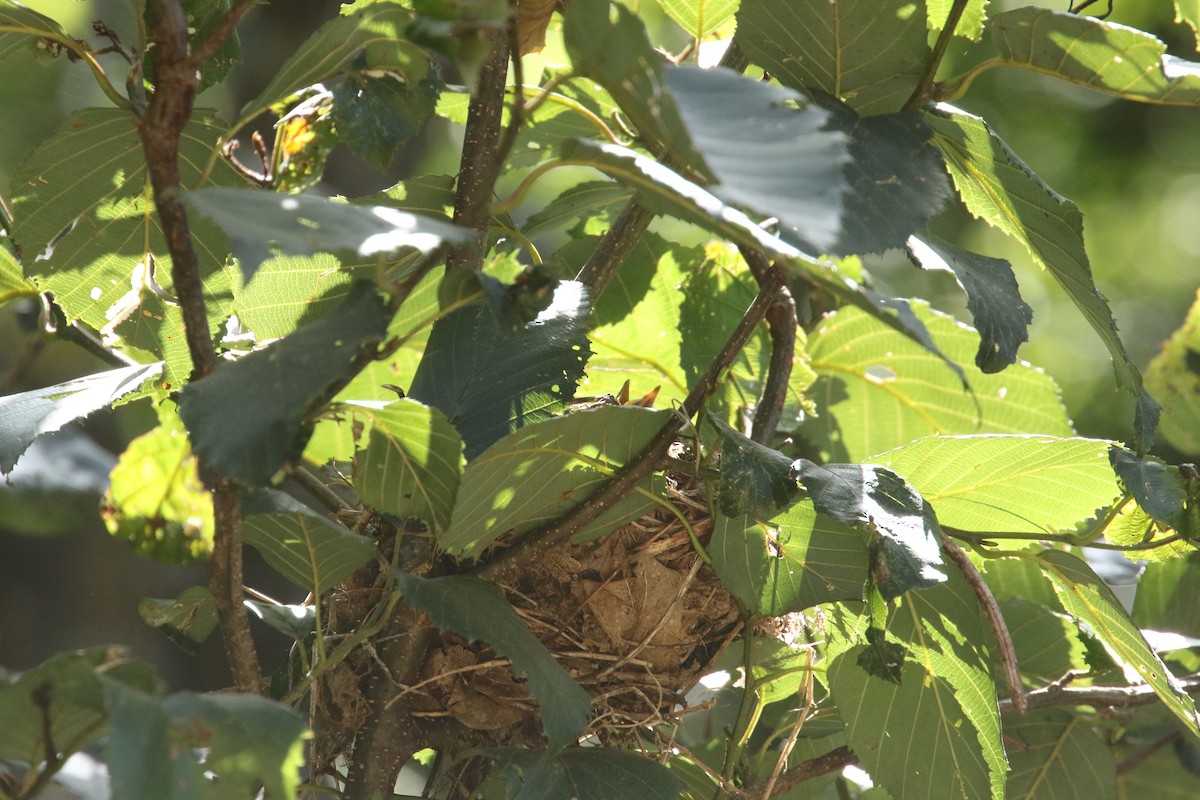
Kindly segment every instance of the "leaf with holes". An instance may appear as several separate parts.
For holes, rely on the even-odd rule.
[[[1194,702],[1151,648],[1111,590],[1083,560],[1064,552],[1048,550],[1039,555],[1038,562],[1043,568],[1043,575],[1051,581],[1066,611],[1080,622],[1086,624],[1118,663],[1132,670],[1152,687],[1164,704],[1194,737],[1200,738],[1200,723]]]
[[[737,16],[738,30],[736,38],[749,58],[785,85],[810,93],[818,90],[841,100],[863,116],[899,111],[916,88],[930,56],[927,41],[925,3],[908,0],[884,0],[832,3],[827,0],[743,0]]]
[[[1029,435],[981,435],[977,436],[929,436],[871,458],[904,476],[937,510],[941,525],[966,530],[1002,534],[1006,532],[1031,533],[1073,532],[1078,525],[1113,505],[1122,493],[1108,460],[1109,441],[1078,438],[1060,438]]]
[[[1074,435],[1057,386],[1043,371],[1021,362],[996,375],[986,375],[972,367],[965,367],[972,392],[967,392],[937,356],[912,342],[897,339],[888,328],[857,309],[843,308],[824,318],[808,339],[808,351],[817,379],[809,393],[821,414],[805,421],[800,430],[830,460],[859,461],[930,434],[1025,433],[1032,431],[1058,436]],[[915,313],[947,357],[966,364],[979,346],[979,338],[971,329],[921,303],[913,303]]]
[[[667,420],[670,412],[614,406],[573,413],[532,424],[501,439],[467,465],[448,531],[439,539],[439,545],[452,554],[476,556],[509,530],[521,534],[549,523],[580,504],[643,450]],[[576,536],[577,541],[602,534],[649,511],[656,503],[650,479],[625,496]]]
[[[373,508],[403,518],[417,518],[427,521],[435,535],[439,535],[448,527],[462,471],[462,441],[457,432],[441,412],[410,399],[403,399],[382,407],[357,404],[346,406],[346,412],[370,424],[366,447],[356,457],[354,463],[354,485],[360,499]]]
[[[440,628],[451,630],[468,639],[481,641],[491,646],[499,656],[511,660],[514,671],[528,679],[530,692],[539,700],[544,732],[552,747],[559,748],[571,743],[582,733],[591,715],[591,698],[557,663],[546,648],[526,627],[508,601],[494,584],[469,576],[452,576],[426,579],[398,570],[393,573],[397,584],[409,604],[427,613]]]
[[[271,490],[257,490],[248,496],[243,506],[245,517],[243,524],[244,541],[257,549],[274,569],[297,585],[319,595],[331,589],[372,558],[375,548],[372,539],[359,535],[319,514],[286,494]]]

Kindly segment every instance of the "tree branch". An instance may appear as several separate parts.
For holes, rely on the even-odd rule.
[[[223,17],[216,27],[211,30],[206,38],[194,47],[189,58],[189,64],[198,72],[204,65],[232,35],[243,17],[259,0],[238,0],[237,4]]]
[[[858,758],[849,747],[841,746],[823,755],[806,760],[783,772],[778,778],[772,790],[772,794],[783,794],[804,782],[858,763]],[[770,796],[762,794],[766,788],[765,784],[752,786],[747,793],[750,797],[761,797],[765,800]]]
[[[989,623],[998,647],[998,653],[1014,710],[1019,714],[1024,714],[1026,710],[1025,693],[1020,674],[1018,659],[1010,633],[994,596],[979,571],[953,539],[947,536],[941,536],[941,549],[964,576],[971,587]]]
[[[723,347],[685,399],[679,412],[668,420],[638,456],[586,500],[551,524],[521,537],[518,543],[481,564],[473,573],[488,580],[499,581],[510,577],[523,565],[555,545],[568,540],[597,518],[658,468],[669,447],[683,427],[700,409],[704,401],[715,389],[721,376],[730,366],[770,307],[783,281],[780,272],[772,271],[770,278],[766,281]]]
[[[157,211],[171,259],[174,288],[181,309],[188,348],[193,364],[193,378],[201,378],[213,371],[217,358],[208,324],[199,265],[185,209],[180,199],[179,144],[183,129],[191,116],[197,85],[197,72],[189,57],[186,14],[177,0],[153,0],[150,9],[150,30],[155,90],[138,125]],[[230,479],[205,477],[213,486],[214,536],[210,582],[234,683],[240,691],[259,693],[262,688],[261,671],[242,600],[242,553],[239,490]]]
[[[917,86],[902,108],[905,112],[919,111],[932,96],[937,71],[944,57],[959,22],[970,0],[954,0],[944,25],[937,39],[929,60]]]
[[[798,322],[795,303],[786,285],[781,285],[766,315],[766,321],[771,342],[771,353],[761,398],[754,415],[750,439],[768,446],[779,425],[785,404],[794,361]],[[740,247],[740,251],[760,287],[769,279],[772,270],[776,270],[761,251]]]
[[[1061,706],[1086,705],[1096,708],[1130,708],[1153,704],[1159,700],[1153,687],[1146,685],[1116,687],[1108,686],[1073,687],[1055,684],[1025,694],[1026,705],[1029,710]],[[1200,690],[1200,675],[1192,675],[1178,680],[1184,691],[1190,694]],[[999,702],[1000,713],[1007,716],[1020,713],[1011,699],[1004,699]]]
[[[481,265],[485,252],[486,231],[494,187],[502,162],[496,158],[500,140],[509,53],[507,29],[489,31],[491,52],[481,68],[469,108],[456,191],[453,220],[457,225],[476,230],[477,234],[470,243],[454,248],[447,259],[447,269],[462,267],[476,268]]]

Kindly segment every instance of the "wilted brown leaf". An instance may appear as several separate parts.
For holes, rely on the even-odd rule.
[[[517,33],[520,55],[538,52],[545,46],[545,33],[553,12],[564,7],[569,0],[519,0],[517,12]]]

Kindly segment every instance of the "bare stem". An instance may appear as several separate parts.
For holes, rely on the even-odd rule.
[[[925,70],[912,94],[903,107],[902,111],[911,112],[920,110],[933,95],[936,74],[963,14],[970,0],[954,0],[944,25],[937,39]]]
[[[794,361],[797,335],[797,324],[796,305],[786,285],[781,285],[765,317],[771,342],[771,353],[761,399],[755,412],[750,439],[768,445],[774,436],[780,422],[785,404]],[[742,247],[740,251],[760,287],[769,279],[772,271],[779,269],[771,264],[762,252]]]
[[[192,50],[188,63],[198,71],[233,34],[238,24],[244,16],[260,0],[239,0],[209,33],[204,40],[198,43]]]

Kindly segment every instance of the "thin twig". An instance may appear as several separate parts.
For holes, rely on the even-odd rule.
[[[912,94],[903,107],[902,111],[911,112],[920,110],[932,96],[937,71],[953,37],[958,24],[970,0],[954,0],[944,25],[935,44],[925,70]]]
[[[1074,687],[1057,684],[1025,693],[1025,701],[1028,710],[1062,706],[1087,705],[1096,708],[1131,708],[1152,704],[1159,701],[1155,688],[1147,684],[1120,687],[1106,686]],[[1200,674],[1177,679],[1181,690],[1190,694],[1200,690]],[[1005,716],[1017,714],[1017,710],[1011,698],[999,701],[999,712]]]
[[[999,657],[1014,710],[1020,715],[1026,712],[1025,695],[1016,651],[1011,636],[994,595],[973,563],[953,539],[943,536],[941,542],[942,550],[961,572],[971,587],[987,619],[997,643]]]
[[[261,0],[239,0],[201,42],[194,47],[188,60],[189,64],[197,71],[202,69],[204,65],[233,34],[242,17]]]
[[[761,398],[755,411],[750,438],[762,444],[769,444],[773,438],[780,422],[785,404],[795,357],[797,326],[796,305],[786,285],[782,285],[778,291],[774,301],[766,316],[766,322],[771,342],[771,353]],[[750,270],[760,287],[768,278],[771,271],[776,269],[761,251],[740,247],[740,251]]]
[[[1150,744],[1138,750],[1120,762],[1116,767],[1116,772],[1118,776],[1128,773],[1143,763],[1162,748],[1181,739],[1183,735],[1182,730],[1174,730],[1165,734]]]
[[[761,800],[769,800],[792,752],[798,739],[800,731],[812,710],[814,702],[814,680],[812,671],[814,650],[810,647],[807,653],[809,670],[805,677],[805,702],[797,717],[781,750],[776,765],[762,790],[760,794]]]
[[[847,766],[857,764],[858,757],[849,747],[841,746],[823,755],[806,760],[787,770],[780,776],[775,785],[774,792],[781,794],[786,793],[801,783],[842,769]]]
[[[488,34],[492,51],[480,69],[476,88],[470,101],[456,190],[453,219],[456,224],[477,231],[471,242],[454,248],[447,259],[447,269],[462,267],[476,268],[481,264],[485,253],[486,230],[494,187],[500,165],[495,157],[499,146],[507,76],[509,46],[506,30],[494,30]]]
[[[597,518],[657,469],[670,446],[684,426],[700,409],[704,401],[716,388],[720,378],[743,348],[757,325],[764,317],[782,283],[780,275],[776,273],[764,284],[721,350],[683,402],[679,413],[673,414],[640,454],[582,503],[549,525],[523,536],[518,543],[481,564],[475,571],[476,575],[495,582],[511,576],[523,565],[555,545],[568,540]]]

